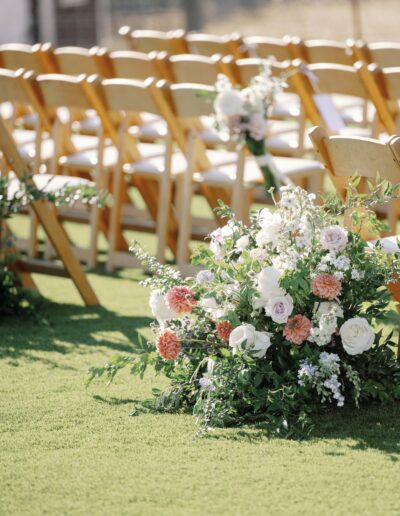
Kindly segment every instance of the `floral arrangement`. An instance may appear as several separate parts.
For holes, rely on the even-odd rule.
[[[258,76],[253,77],[247,88],[234,87],[226,75],[220,74],[215,85],[214,107],[216,116],[216,126],[221,133],[227,133],[232,139],[244,142],[251,153],[256,156],[264,156],[267,152],[266,140],[267,121],[272,109],[275,97],[286,85],[284,76],[280,77],[273,77],[271,71],[271,62],[266,60]],[[262,165],[262,170],[264,175],[265,187],[267,191],[272,187],[276,186],[274,178],[270,169],[267,165]]]
[[[154,275],[143,283],[151,288],[149,304],[156,321],[152,326],[156,344],[137,342],[134,357],[116,357],[103,368],[91,368],[89,380],[105,373],[111,380],[120,368],[130,364],[134,374],[143,374],[148,364],[153,364],[156,371],[163,371],[171,380],[171,389],[166,393],[157,392],[152,407],[162,410],[194,409],[201,432],[212,428],[261,421],[282,435],[308,432],[313,425],[310,415],[324,407],[354,405],[367,401],[400,399],[400,367],[393,351],[393,332],[384,330],[382,325],[389,323],[399,328],[397,314],[391,310],[391,296],[386,286],[400,273],[400,253],[386,254],[380,244],[370,245],[355,231],[346,230],[340,224],[345,205],[332,196],[322,205],[316,205],[314,196],[297,187],[281,187],[279,200],[272,209],[264,209],[252,215],[251,224],[246,226],[236,219],[227,207],[221,207],[218,214],[228,217],[227,224],[211,233],[209,247],[202,248],[192,261],[205,267],[194,277],[184,278],[172,267],[160,265],[137,245],[132,249]],[[364,197],[360,200],[371,208],[374,203]],[[355,211],[354,222],[360,222]]]

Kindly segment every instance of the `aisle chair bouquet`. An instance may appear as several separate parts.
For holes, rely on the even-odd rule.
[[[90,380],[103,373],[112,379],[119,369],[129,364],[133,374],[143,374],[149,363],[171,379],[171,388],[166,392],[155,391],[156,397],[151,406],[158,410],[173,411],[190,408],[196,415],[200,430],[261,421],[269,425],[281,435],[292,435],[310,430],[312,423],[310,416],[322,407],[356,405],[364,401],[400,399],[400,369],[393,350],[393,331],[385,331],[381,325],[390,320],[398,328],[397,314],[391,310],[391,298],[386,286],[400,273],[400,253],[386,254],[378,243],[372,245],[363,240],[356,231],[347,230],[339,224],[345,207],[335,196],[330,196],[322,206],[314,203],[315,196],[297,187],[282,187],[274,209],[265,209],[253,214],[249,227],[238,221],[227,207],[220,207],[219,214],[228,218],[226,225],[211,233],[209,247],[203,247],[192,261],[205,267],[195,277],[183,278],[173,267],[160,265],[136,244],[132,250],[154,275],[142,283],[150,288],[150,306],[156,321],[152,326],[156,343],[135,343],[135,356],[116,357],[103,368],[90,370]],[[386,182],[374,191],[369,198],[354,194],[349,205],[354,207],[361,202],[369,207],[394,193]],[[368,222],[377,227],[380,223],[372,214]],[[352,218],[355,224],[362,222],[356,210]]]
[[[215,126],[219,132],[238,142],[246,144],[250,153],[255,156],[267,156],[268,150],[266,141],[267,121],[271,113],[276,95],[282,92],[287,85],[285,75],[274,77],[271,71],[271,61],[265,60],[264,64],[257,76],[253,77],[248,87],[244,88],[233,85],[226,75],[219,74],[215,86],[214,104],[215,116]],[[276,187],[276,181],[269,165],[264,164],[260,167],[263,173],[266,193],[272,187]]]

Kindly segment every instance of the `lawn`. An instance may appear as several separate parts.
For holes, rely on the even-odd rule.
[[[149,336],[147,327],[151,320],[146,291],[137,285],[142,273],[132,270],[108,276],[101,269],[88,275],[102,302],[102,307],[88,308],[83,306],[72,284],[65,279],[36,276],[41,291],[51,302],[42,312],[49,324],[8,320],[0,320],[0,385],[1,469],[0,514],[137,515],[326,515],[388,515],[400,513],[399,481],[400,437],[400,405],[353,410],[321,416],[313,437],[305,441],[290,441],[267,437],[261,428],[230,429],[199,439],[194,439],[194,419],[189,415],[151,415],[129,416],[135,402],[149,395],[152,387],[165,385],[164,380],[149,373],[143,382],[123,372],[110,387],[99,381],[85,389],[84,380],[87,367],[102,364],[115,353],[129,353],[136,331]]]

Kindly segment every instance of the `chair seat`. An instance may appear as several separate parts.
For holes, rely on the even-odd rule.
[[[36,136],[36,131],[30,130],[21,129],[17,129],[12,132],[12,135],[15,141],[18,146],[27,144],[35,142]]]
[[[296,118],[300,116],[301,111],[299,99],[297,95],[293,93],[282,92],[277,94],[275,98],[271,116],[274,118]]]
[[[54,141],[51,139],[46,139],[41,142],[40,160],[44,162],[49,161],[53,157],[54,153]],[[22,158],[25,162],[29,162],[35,159],[36,153],[36,147],[35,143],[28,143],[18,147],[19,152]]]
[[[274,163],[281,174],[288,176],[290,178],[295,178],[297,175],[302,177],[311,175],[324,173],[324,167],[320,162],[316,160],[299,158],[281,157],[273,157]]]
[[[139,126],[133,126],[128,129],[128,132],[133,136],[137,138],[141,138],[153,140],[162,139],[166,137],[168,133],[168,129],[167,125],[165,121],[161,120],[156,120],[145,123]]]
[[[87,169],[92,169],[97,165],[98,159],[98,153],[97,149],[89,149],[91,150],[84,151],[61,157],[59,161],[59,164],[64,167],[76,168],[84,170]],[[140,143],[137,146],[139,153],[145,158],[162,155],[165,153],[165,145]],[[118,149],[114,146],[110,145],[105,147],[103,153],[103,168],[112,168],[116,166],[118,159]]]
[[[273,134],[267,138],[267,145],[270,152],[279,156],[293,156],[299,153],[299,133],[296,131],[288,132],[277,134]],[[303,151],[312,151],[312,145],[308,138],[304,139]]]
[[[165,172],[165,156],[159,156],[154,158],[146,159],[141,161],[125,164],[123,168],[124,173],[129,174],[148,175],[157,177]],[[186,171],[187,167],[187,161],[184,155],[179,152],[177,152],[172,155],[171,166],[171,174],[174,176]]]
[[[214,186],[232,186],[235,181],[237,168],[236,164],[228,164],[208,170],[202,172],[198,172],[193,175],[194,182],[199,183],[205,183]],[[246,160],[244,174],[244,187],[252,187],[255,185],[263,183],[263,176],[259,166],[252,158]]]

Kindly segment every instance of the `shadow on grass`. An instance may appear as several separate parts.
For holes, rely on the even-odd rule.
[[[309,437],[301,439],[306,443],[322,441],[335,441],[335,444],[340,444],[340,441],[347,441],[341,450],[326,451],[324,455],[346,455],[348,450],[357,450],[361,451],[374,449],[386,454],[389,459],[396,462],[400,460],[400,403],[392,403],[384,405],[374,404],[357,409],[350,407],[340,410],[331,410],[314,417],[315,428]],[[255,424],[236,430],[232,429],[228,431],[220,430],[218,432],[209,434],[208,438],[214,439],[245,440],[256,443],[266,439],[283,439],[271,436],[270,428],[263,424]]]
[[[92,346],[113,350],[118,353],[126,353],[132,350],[131,343],[137,339],[138,330],[149,326],[151,319],[147,317],[137,317],[125,316],[100,306],[91,307],[68,304],[47,303],[41,311],[41,316],[48,318],[48,325],[29,320],[20,320],[16,318],[1,319],[0,344],[0,359],[8,359],[12,365],[18,366],[18,359],[23,358],[34,361],[41,361],[57,368],[57,360],[32,354],[36,352],[48,352],[62,354],[68,354]]]

